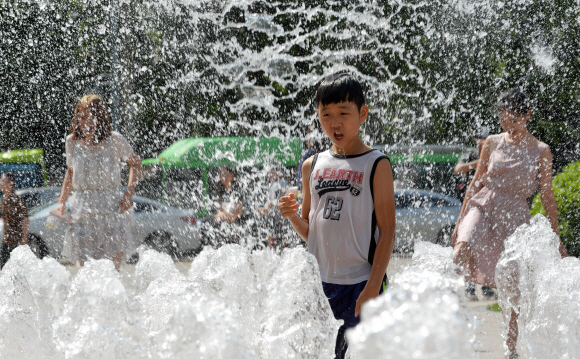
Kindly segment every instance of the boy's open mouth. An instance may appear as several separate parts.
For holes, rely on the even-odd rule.
[[[343,137],[343,134],[339,133],[336,133],[335,131],[334,136],[335,139],[340,141]]]

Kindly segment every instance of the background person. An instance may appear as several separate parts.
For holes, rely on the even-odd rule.
[[[458,161],[457,165],[454,168],[454,174],[460,176],[460,180],[458,183],[457,188],[459,199],[463,201],[465,196],[465,193],[475,174],[476,169],[479,163],[479,158],[480,158],[482,149],[486,139],[489,137],[489,131],[484,129],[477,133],[473,138],[478,149],[462,155]]]
[[[476,299],[474,283],[478,282],[487,287],[495,287],[495,269],[504,247],[504,241],[521,225],[531,220],[527,199],[539,186],[543,205],[554,232],[559,235],[557,206],[552,188],[552,157],[549,147],[527,131],[527,124],[531,115],[526,95],[518,89],[513,89],[501,95],[496,106],[504,133],[490,137],[486,140],[475,176],[466,194],[464,203],[452,236],[453,254],[454,262],[463,268],[466,284],[466,297]],[[508,359],[517,358],[516,343],[518,333],[516,312],[504,313],[509,323],[509,331],[506,343]],[[560,242],[560,251],[563,257],[567,255],[565,247]]]
[[[3,217],[3,242],[0,251],[0,271],[9,260],[11,252],[20,244],[24,245],[28,244],[29,221],[27,208],[26,204],[22,198],[16,194],[14,190],[15,176],[9,172],[5,172],[0,179],[0,186],[3,193],[4,197],[1,203],[1,210]]]
[[[244,213],[244,207],[239,186],[239,183],[237,179],[237,171],[229,166],[224,166],[220,168],[220,180],[217,186],[217,192],[219,199],[219,207],[217,212],[214,216],[214,221],[218,222],[233,222],[240,221]]]
[[[262,223],[268,232],[268,246],[272,248],[282,245],[284,221],[278,210],[273,211],[274,207],[277,206],[279,198],[285,195],[288,189],[288,182],[284,177],[284,172],[283,167],[279,164],[274,164],[267,175],[268,180],[270,183],[268,190],[266,203],[262,206],[257,208],[256,211],[258,215],[262,219]]]
[[[203,239],[205,245],[210,245],[216,247],[229,243],[236,243],[241,244],[244,233],[251,237],[252,231],[243,229],[249,216],[247,209],[246,200],[240,181],[238,169],[228,166],[222,166],[219,170],[219,181],[217,182],[216,189],[218,208],[216,214],[212,216],[210,220],[205,222],[203,231],[204,233]]]
[[[136,248],[131,231],[131,227],[134,220],[131,209],[133,205],[132,198],[142,171],[141,162],[125,138],[111,128],[108,109],[103,98],[97,95],[86,95],[77,103],[69,135],[66,139],[66,152],[67,170],[63,183],[57,211],[64,213],[66,203],[74,188],[74,193],[70,206],[72,223],[67,224],[63,255],[74,262],[78,261],[82,266],[88,258],[100,259],[105,258],[112,259],[118,271],[125,255],[130,255]],[[124,194],[120,191],[121,181],[121,161],[127,162],[130,167],[128,184]]]

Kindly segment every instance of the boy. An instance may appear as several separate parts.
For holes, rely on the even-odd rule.
[[[308,251],[316,257],[319,265],[323,287],[336,319],[343,319],[344,323],[339,330],[335,350],[336,358],[343,359],[347,349],[345,330],[358,324],[361,306],[370,299],[377,297],[386,286],[386,271],[394,245],[395,221],[395,208],[393,182],[390,162],[386,156],[363,143],[359,137],[359,128],[366,119],[369,112],[360,83],[350,75],[342,73],[327,77],[318,88],[316,98],[318,118],[325,134],[332,140],[332,148],[306,160],[302,167],[303,179],[303,193],[302,216],[296,214],[299,206],[293,194],[280,198],[278,206],[283,217],[289,219],[297,233],[308,243]]]
[[[19,244],[26,245],[28,242],[28,227],[29,223],[27,207],[23,199],[14,193],[15,176],[11,173],[5,172],[0,179],[0,186],[4,196],[0,206],[3,218],[3,242],[0,251],[0,271],[10,258],[10,254]]]

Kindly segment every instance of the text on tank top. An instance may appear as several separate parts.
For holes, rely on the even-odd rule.
[[[337,155],[330,150],[317,154],[311,167],[310,180],[311,206],[309,216],[308,251],[315,256],[319,264],[322,282],[345,285],[356,284],[369,279],[377,239],[379,235],[374,208],[373,185],[374,173],[380,160],[389,158],[376,149],[357,155]]]

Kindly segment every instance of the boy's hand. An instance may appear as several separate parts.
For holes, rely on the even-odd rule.
[[[296,214],[300,205],[296,200],[294,192],[280,198],[278,203],[278,207],[283,218],[288,219]]]
[[[358,317],[360,314],[361,309],[363,304],[370,300],[375,298],[379,296],[379,289],[376,290],[370,289],[368,285],[365,285],[365,287],[359,296],[356,302],[355,312],[355,316]]]

